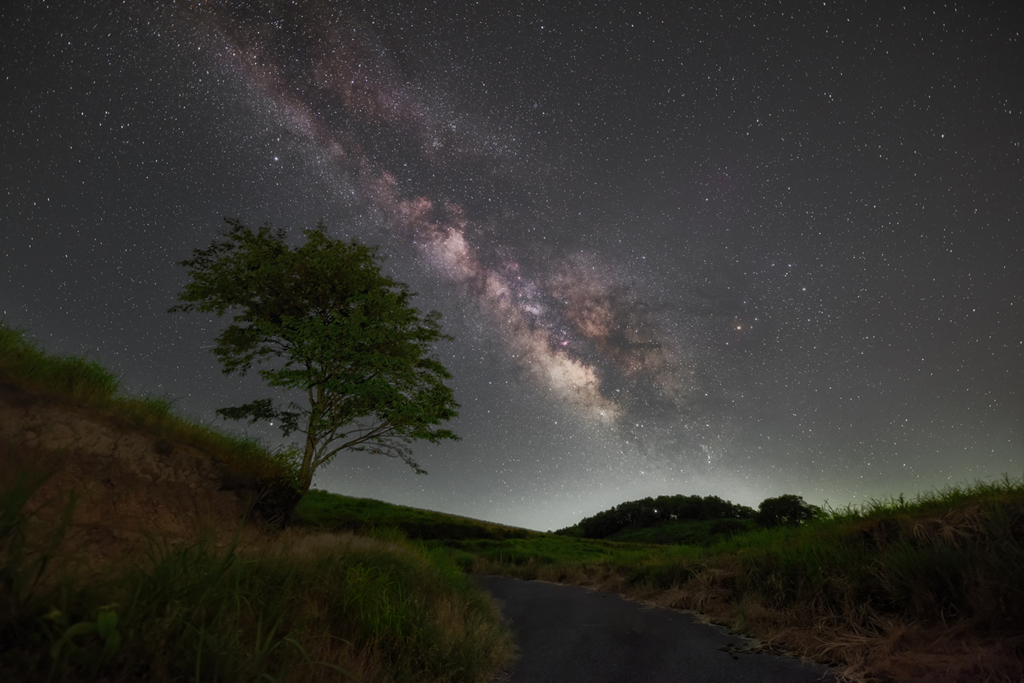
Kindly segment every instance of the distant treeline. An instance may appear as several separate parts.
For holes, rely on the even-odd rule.
[[[798,524],[814,516],[820,510],[815,506],[805,503],[801,497],[789,494],[767,499],[760,504],[758,510],[724,500],[716,496],[679,495],[651,497],[622,503],[610,509],[582,519],[577,525],[560,530],[556,533],[581,536],[596,539],[607,538],[627,528],[647,528],[674,521],[751,520],[761,526],[771,527],[787,524]]]

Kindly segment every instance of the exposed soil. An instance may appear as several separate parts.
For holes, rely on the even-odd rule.
[[[244,489],[227,490],[225,471],[207,455],[191,447],[123,427],[110,416],[40,397],[9,385],[0,385],[0,487],[10,486],[19,470],[35,475],[53,473],[29,501],[28,509],[42,528],[50,528],[66,508],[69,495],[74,492],[75,501],[64,550],[84,554],[91,563],[100,563],[144,547],[148,538],[172,542],[193,542],[202,534],[212,534],[220,546],[228,543],[240,533],[244,539],[259,533],[256,525],[241,527],[254,492]]]

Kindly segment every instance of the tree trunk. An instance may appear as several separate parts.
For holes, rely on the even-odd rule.
[[[300,491],[303,495],[307,492],[311,485],[313,474],[313,461],[315,450],[316,442],[312,435],[307,430],[305,447],[302,464],[300,471]]]

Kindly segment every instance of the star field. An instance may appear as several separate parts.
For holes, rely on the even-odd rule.
[[[122,374],[128,390],[174,397],[181,412],[212,421],[215,409],[267,394],[256,378],[223,377],[209,351],[218,320],[166,314],[186,278],[176,263],[210,242],[226,216],[298,230],[323,219],[332,235],[380,245],[388,274],[410,285],[422,310],[438,309],[454,341],[437,347],[462,409],[451,427],[463,441],[413,450],[429,477],[416,477],[393,461],[345,454],[316,476],[316,487],[540,529],[556,529],[624,500],[663,494],[717,495],[749,506],[784,492],[836,506],[1002,475],[1020,476],[1024,459],[1024,88],[1023,13],[1014,3],[755,2],[695,3],[667,10],[664,3],[267,2],[24,3],[2,16],[3,152],[0,313],[57,352],[86,354]],[[278,441],[270,425],[250,432]]]

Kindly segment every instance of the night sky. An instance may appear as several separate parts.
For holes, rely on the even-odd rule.
[[[438,310],[453,341],[436,347],[462,409],[451,427],[463,440],[413,448],[427,477],[382,456],[344,453],[314,479],[317,488],[545,530],[559,528],[625,500],[663,494],[714,495],[748,505],[788,492],[836,506],[1024,472],[1024,7],[1018,2],[436,2],[24,2],[0,12],[3,165],[0,208],[0,314],[57,353],[85,354],[122,375],[126,391],[173,397],[180,412],[210,422],[215,409],[269,395],[256,377],[225,377],[209,350],[222,323],[212,316],[166,313],[187,280],[178,262],[210,244],[226,217],[298,231],[323,219],[332,236],[379,245],[387,274],[410,285],[420,310]],[[281,442],[268,425],[247,432]]]

